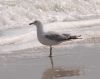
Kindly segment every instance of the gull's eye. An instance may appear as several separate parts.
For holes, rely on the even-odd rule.
[[[40,21],[34,21],[34,23],[38,23]]]

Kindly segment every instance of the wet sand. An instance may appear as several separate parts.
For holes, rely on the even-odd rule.
[[[65,79],[69,78],[74,79],[91,79],[100,78],[100,74],[99,76],[100,70],[100,66],[99,62],[100,58],[100,47],[98,46],[84,47],[86,46],[78,46],[76,47],[70,48],[66,48],[66,47],[61,49],[57,48],[53,51],[53,55],[54,55],[51,59],[48,57],[46,56],[49,54],[48,51],[41,49],[42,50],[40,54],[44,52],[45,52],[43,56],[40,56],[34,57],[33,52],[34,54],[33,49],[27,49],[27,51],[18,51],[16,55],[16,53],[12,54],[4,54],[0,55],[0,78],[3,79]],[[39,51],[38,52],[39,54]]]

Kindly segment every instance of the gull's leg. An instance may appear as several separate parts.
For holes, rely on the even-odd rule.
[[[50,52],[49,57],[52,57],[52,46],[50,46]]]

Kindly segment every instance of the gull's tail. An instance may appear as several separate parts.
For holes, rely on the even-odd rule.
[[[66,40],[70,40],[75,39],[83,39],[79,37],[81,37],[81,35],[72,35],[68,34],[64,34],[62,35],[66,36]]]
[[[81,35],[72,35],[68,38],[71,39],[83,39],[79,37],[81,37]]]

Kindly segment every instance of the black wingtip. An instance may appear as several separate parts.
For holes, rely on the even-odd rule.
[[[81,37],[81,35],[73,35],[75,36],[70,36],[70,39],[83,39],[78,37]]]
[[[77,35],[77,37],[81,37],[81,35]]]

